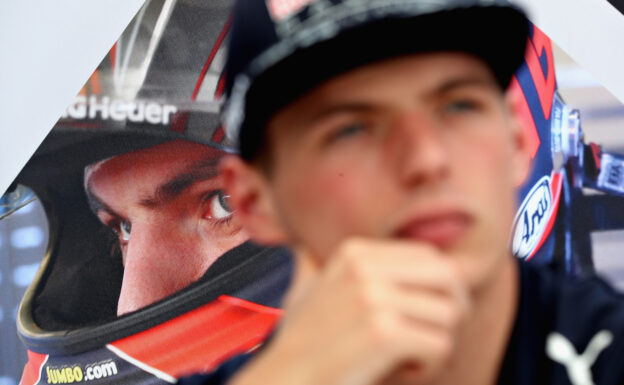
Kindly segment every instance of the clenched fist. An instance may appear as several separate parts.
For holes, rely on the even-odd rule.
[[[326,260],[326,264],[313,274],[313,279],[304,289],[292,294],[286,308],[286,316],[271,342],[232,382],[237,385],[265,383],[291,385],[359,385],[385,383],[425,383],[435,378],[443,369],[455,346],[458,329],[470,309],[468,289],[462,282],[457,270],[450,259],[432,246],[411,242],[352,239],[342,243],[332,254],[319,259],[302,250],[297,253],[297,264],[304,264],[312,260]]]

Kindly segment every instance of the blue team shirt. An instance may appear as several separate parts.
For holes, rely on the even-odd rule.
[[[569,277],[552,269],[520,262],[520,295],[518,311],[499,377],[498,383],[506,385],[534,385],[539,384],[562,385],[591,385],[609,385],[624,384],[624,297],[598,277],[579,278]],[[252,356],[241,355],[227,362],[212,374],[198,375],[183,379],[179,383],[184,385],[213,384],[226,384],[233,374],[244,366]]]

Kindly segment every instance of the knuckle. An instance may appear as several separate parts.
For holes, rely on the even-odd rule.
[[[368,337],[373,346],[379,349],[384,349],[391,346],[395,340],[400,334],[400,321],[398,316],[391,312],[383,311],[379,311],[372,314],[371,315],[368,320],[369,323],[368,328]]]
[[[344,241],[339,245],[337,249],[338,253],[346,258],[352,258],[360,253],[362,248],[360,239],[355,238],[349,238]]]
[[[370,242],[364,239],[356,238],[349,238],[341,243],[337,248],[335,256],[339,259],[343,274],[348,278],[359,280],[367,280],[375,276],[375,258],[371,258]]]
[[[367,274],[366,269],[362,264],[353,259],[345,260],[344,273],[347,279],[353,282],[361,282],[366,280],[365,278]]]
[[[358,258],[357,254],[345,254],[343,258],[343,271],[347,279],[354,281],[367,281],[368,271],[367,266],[361,258]]]

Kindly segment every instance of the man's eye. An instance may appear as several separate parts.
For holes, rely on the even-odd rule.
[[[341,126],[337,129],[333,130],[329,138],[329,141],[337,140],[353,136],[358,134],[362,132],[366,129],[366,125],[362,123],[352,123],[354,124],[349,124]]]
[[[457,100],[446,104],[444,107],[444,112],[453,114],[473,111],[477,109],[478,107],[477,103],[469,100]]]
[[[130,222],[123,220],[119,222],[119,233],[123,241],[129,241],[130,237],[131,230],[131,226]]]
[[[112,229],[118,236],[121,244],[126,243],[130,240],[131,226],[130,222],[129,222],[125,220],[120,220],[112,225],[111,226]]]
[[[209,203],[210,213],[206,216],[212,219],[221,220],[225,219],[229,217],[233,214],[233,210],[231,208],[228,203],[229,195],[225,195],[224,191],[218,190],[211,194],[209,198]]]

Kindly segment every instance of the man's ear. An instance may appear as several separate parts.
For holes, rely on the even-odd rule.
[[[505,100],[506,106],[509,112],[509,122],[512,138],[512,155],[513,159],[512,166],[512,178],[515,186],[520,187],[526,180],[532,167],[532,159],[529,126],[530,122],[526,119],[532,119],[529,108],[523,105],[523,97],[521,89],[512,85],[505,95]]]
[[[271,191],[265,176],[262,172],[235,155],[227,155],[220,161],[220,174],[224,184],[224,189],[230,197],[229,202],[242,226],[248,231],[252,239],[259,243],[267,245],[281,244],[286,241],[286,236],[280,224]]]

